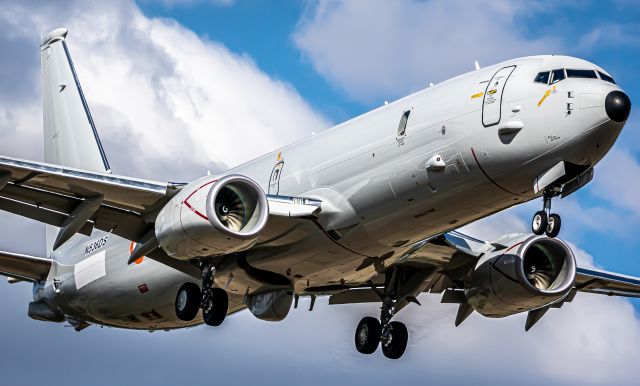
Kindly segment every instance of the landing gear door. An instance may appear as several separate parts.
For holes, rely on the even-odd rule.
[[[501,118],[501,109],[503,92],[507,81],[516,66],[515,65],[502,68],[495,73],[488,84],[484,94],[482,116],[482,121],[484,126],[487,127],[495,125],[499,123]]]

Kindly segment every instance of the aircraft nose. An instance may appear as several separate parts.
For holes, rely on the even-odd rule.
[[[612,91],[606,96],[605,103],[605,110],[607,114],[610,119],[616,122],[622,122],[626,121],[630,113],[631,107],[631,102],[628,96],[624,92],[620,91]]]

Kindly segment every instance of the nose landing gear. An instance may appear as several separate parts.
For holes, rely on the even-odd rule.
[[[561,219],[559,215],[551,212],[551,201],[554,196],[554,193],[545,191],[543,198],[543,210],[536,212],[533,217],[532,222],[532,232],[537,235],[545,234],[549,237],[554,238],[559,234],[561,226]]]

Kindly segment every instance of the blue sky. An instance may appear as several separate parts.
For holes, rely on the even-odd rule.
[[[608,70],[636,103],[640,98],[640,4],[636,1],[466,1],[370,0],[366,1],[148,0],[17,2],[0,0],[0,50],[9,54],[0,57],[0,154],[35,160],[42,159],[41,109],[38,47],[40,35],[61,24],[70,28],[67,42],[112,167],[116,173],[159,180],[186,181],[254,157],[434,83],[473,69],[474,59],[484,66],[519,56],[547,53],[574,55],[594,62]],[[26,317],[26,305],[32,295],[29,285],[0,283],[0,350],[0,373],[5,381],[17,385],[34,383],[25,374],[69,385],[93,384],[246,383],[277,384],[288,381],[304,384],[352,383],[385,384],[391,382],[449,384],[513,384],[514,376],[524,384],[636,384],[640,322],[637,302],[582,294],[560,310],[553,310],[528,334],[523,333],[524,314],[495,321],[473,314],[460,328],[454,328],[455,306],[439,304],[439,297],[421,296],[422,307],[410,306],[397,317],[408,324],[412,340],[403,362],[389,362],[378,353],[366,358],[355,353],[351,342],[354,326],[363,315],[377,315],[377,305],[329,307],[322,298],[313,313],[295,309],[283,323],[261,323],[246,312],[231,316],[220,330],[201,327],[166,334],[90,328],[79,334],[61,325],[36,322]],[[635,108],[615,147],[596,170],[594,182],[570,197],[553,203],[564,219],[561,237],[575,244],[579,261],[617,272],[640,276],[638,228],[640,224],[640,115]],[[0,249],[39,255],[44,253],[43,227],[37,223],[0,213]],[[489,238],[513,231],[527,231],[530,216],[542,204],[536,200],[468,227],[476,235]]]
[[[339,90],[333,87],[319,74],[313,68],[296,47],[292,35],[302,15],[310,5],[303,1],[280,1],[272,2],[251,0],[235,2],[229,6],[210,4],[206,2],[183,6],[176,5],[170,6],[162,2],[151,2],[143,1],[139,3],[144,13],[150,16],[170,18],[179,22],[200,35],[222,43],[234,52],[247,54],[262,70],[274,77],[292,84],[305,99],[335,123],[367,111],[370,106],[352,100]]]

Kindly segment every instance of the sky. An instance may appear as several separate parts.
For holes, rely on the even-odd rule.
[[[475,59],[483,66],[519,56],[548,53],[578,56],[604,67],[635,102],[640,98],[640,84],[637,69],[640,56],[640,1],[597,1],[364,1],[152,0],[78,1],[0,1],[0,154],[35,160],[42,160],[42,117],[38,48],[41,35],[58,26],[69,27],[68,45],[114,173],[158,180],[185,181],[238,164],[408,94],[474,68]],[[401,379],[409,384],[571,384],[636,384],[640,336],[639,302],[582,294],[559,310],[552,310],[528,333],[524,334],[524,314],[493,321],[474,314],[458,328],[454,328],[455,306],[439,304],[438,296],[422,295],[422,306],[411,305],[396,317],[408,325],[411,342],[403,360],[388,361],[378,352],[371,356],[358,355],[352,345],[354,327],[362,316],[379,314],[377,305],[331,306],[322,298],[312,313],[304,310],[305,301],[281,323],[262,322],[245,312],[230,317],[221,328],[197,327],[180,331],[151,333],[92,327],[78,333],[60,324],[39,323],[25,316],[32,289],[26,284],[7,284],[3,279],[0,283],[0,375],[10,385],[29,385],[46,380],[54,384],[169,384],[180,382],[326,385],[333,382],[381,385]],[[596,169],[593,182],[568,198],[554,201],[554,210],[563,216],[562,238],[573,244],[580,264],[640,276],[638,227],[640,223],[640,115],[634,109],[616,145]],[[0,214],[0,250],[44,255],[44,233],[42,225],[7,214]],[[498,214],[464,228],[474,236],[490,239],[511,232],[527,232],[530,215],[542,205],[536,201]]]

